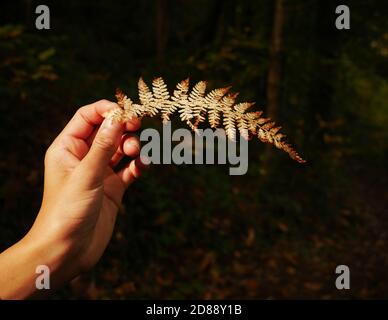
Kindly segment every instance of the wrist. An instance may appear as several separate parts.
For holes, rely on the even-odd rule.
[[[81,272],[80,259],[84,248],[82,247],[83,241],[72,229],[68,227],[66,219],[62,219],[64,215],[62,211],[52,210],[48,211],[46,207],[41,209],[34,224],[23,240],[31,246],[35,247],[35,251],[44,258],[52,265],[52,270],[61,274],[65,271],[70,274],[78,275]]]
[[[30,232],[24,238],[17,243],[0,254],[0,299],[22,299],[34,297],[41,297],[54,290],[62,284],[77,275],[77,269],[74,264],[75,259],[72,259],[67,247],[64,243],[53,241],[48,238],[41,237],[37,238]],[[45,282],[48,286],[43,290],[39,290],[37,280],[43,269]]]
[[[34,261],[33,272],[38,272],[36,269],[39,266],[47,266],[50,278],[50,289],[54,290],[80,273],[80,269],[78,265],[78,251],[74,249],[73,245],[63,240],[48,236],[46,234],[43,236],[36,236],[33,232],[29,232],[20,242],[20,246],[23,247],[25,252],[28,252],[29,261]],[[35,273],[35,280],[40,274]]]

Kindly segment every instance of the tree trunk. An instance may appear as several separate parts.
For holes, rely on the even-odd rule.
[[[32,7],[32,1],[30,0],[26,0],[25,3],[25,17],[26,29],[32,29],[33,24],[32,21],[32,15],[33,11],[35,14],[35,8]]]
[[[269,62],[267,80],[267,88],[266,92],[267,98],[267,105],[266,112],[268,116],[275,120],[278,113],[280,101],[281,93],[282,70],[283,52],[283,34],[285,15],[283,3],[283,0],[275,0],[272,32],[270,41],[269,56]],[[262,158],[262,173],[268,176],[273,150],[272,145],[267,145]]]
[[[167,44],[168,34],[168,28],[167,5],[167,0],[156,0],[156,18],[155,22],[156,30],[156,51],[157,61],[160,68],[163,64],[165,59],[165,53]]]
[[[282,76],[282,64],[283,42],[283,37],[284,21],[285,17],[284,13],[283,0],[275,0],[274,16],[273,21],[273,26],[270,46],[269,55],[269,63],[267,81],[267,112],[269,116],[274,118],[277,114],[279,108],[280,98],[281,92],[280,87]]]

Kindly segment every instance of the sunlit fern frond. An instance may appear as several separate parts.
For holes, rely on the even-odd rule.
[[[142,78],[139,79],[138,86],[140,104],[133,103],[119,88],[116,92],[116,96],[119,108],[114,109],[105,115],[117,121],[127,121],[135,117],[153,116],[160,114],[163,122],[169,121],[172,114],[177,111],[182,121],[186,122],[191,129],[196,131],[200,123],[208,119],[209,123],[212,128],[223,127],[228,138],[234,141],[236,140],[237,132],[246,139],[256,136],[263,142],[273,144],[278,148],[288,153],[291,158],[300,163],[305,162],[293,148],[285,139],[285,135],[279,132],[281,127],[276,125],[271,119],[262,117],[262,111],[247,111],[255,104],[250,102],[235,103],[238,93],[229,93],[230,87],[221,88],[212,90],[206,96],[206,81],[201,81],[196,84],[190,92],[189,85],[189,78],[179,82],[171,96],[163,79],[160,77],[154,79],[152,83],[152,92]]]

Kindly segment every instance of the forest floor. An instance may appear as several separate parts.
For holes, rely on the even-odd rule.
[[[388,260],[385,252],[388,247],[388,222],[385,218],[387,193],[386,188],[387,178],[381,171],[350,166],[347,173],[353,177],[352,192],[349,196],[349,209],[345,209],[336,217],[306,237],[293,234],[286,223],[279,223],[278,227],[282,235],[269,244],[261,243],[255,237],[255,229],[248,229],[246,235],[238,239],[232,256],[226,256],[200,246],[177,246],[169,248],[171,253],[144,266],[144,271],[139,273],[127,272],[125,265],[117,258],[110,256],[107,263],[99,268],[98,276],[87,275],[73,281],[70,291],[72,297],[94,298],[175,298],[258,299],[317,298],[321,299],[380,298],[388,296],[386,289]],[[350,290],[338,290],[335,286],[335,268],[342,263],[350,268]],[[218,229],[224,229],[227,234],[229,222],[214,220]],[[210,223],[207,227],[210,233],[213,227]]]

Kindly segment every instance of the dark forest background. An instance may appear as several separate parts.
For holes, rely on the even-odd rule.
[[[309,162],[304,166],[294,162],[281,152],[252,140],[249,146],[249,172],[243,176],[229,176],[227,166],[155,165],[126,194],[112,241],[98,265],[91,271],[56,293],[56,298],[388,298],[387,146],[388,104],[387,58],[388,54],[387,8],[383,0],[345,1],[351,11],[351,30],[336,30],[335,25],[337,0],[243,0],[67,1],[47,1],[17,0],[0,2],[0,250],[4,249],[20,239],[30,227],[39,209],[42,193],[44,152],[78,107],[103,98],[114,100],[115,87],[121,87],[133,98],[137,98],[137,79],[142,75],[148,82],[160,74],[165,78],[170,88],[189,75],[193,81],[208,80],[210,88],[233,85],[244,101],[253,101],[282,126],[296,148]],[[45,3],[51,9],[51,30],[35,30],[35,6]],[[351,275],[351,289],[339,291],[335,286],[335,267],[341,264],[349,265]],[[144,126],[160,127],[160,120],[143,121]]]

